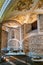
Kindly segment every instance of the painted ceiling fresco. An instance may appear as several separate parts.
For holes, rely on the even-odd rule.
[[[17,15],[19,13],[19,11],[23,13],[22,11],[25,11],[23,12],[31,10],[29,11],[33,12],[35,9],[39,9],[42,8],[43,10],[43,0],[0,0],[0,10],[1,8],[0,12],[0,19],[2,20],[6,19],[10,16],[10,17],[14,14],[15,15],[19,16]],[[17,11],[17,14],[15,13]],[[3,6],[3,5],[4,5],[5,6]],[[3,10],[2,8],[3,7]],[[11,14],[12,15],[10,15],[10,14]],[[24,16],[24,15],[23,14],[23,16]],[[31,16],[31,18],[32,18],[32,17]],[[12,13],[13,13],[13,14],[12,14]]]

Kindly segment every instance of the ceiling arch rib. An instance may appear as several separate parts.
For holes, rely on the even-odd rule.
[[[0,11],[0,18],[1,18],[3,14],[7,7],[11,0],[5,0],[5,1]]]
[[[3,5],[5,1],[6,0],[0,0],[0,10]]]
[[[13,6],[15,7],[17,4],[19,0],[11,0],[11,2],[7,6],[2,16],[1,16],[0,20],[1,22],[6,19],[6,17],[8,17],[9,16],[9,13],[11,14],[12,8],[13,8]],[[8,12],[8,11],[10,11]],[[16,2],[16,3],[15,3]],[[8,15],[7,14],[8,14]],[[7,16],[6,15],[7,15]]]

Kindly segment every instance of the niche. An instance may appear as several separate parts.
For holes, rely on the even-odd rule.
[[[36,21],[30,25],[32,26],[32,28],[31,26],[32,30],[36,30],[37,28],[37,21]]]

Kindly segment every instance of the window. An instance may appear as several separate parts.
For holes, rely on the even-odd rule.
[[[12,38],[14,38],[14,28],[12,31]]]
[[[35,21],[35,22],[31,24],[32,28],[32,30],[38,29],[37,28],[37,21]]]

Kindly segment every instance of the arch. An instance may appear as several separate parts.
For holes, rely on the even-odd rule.
[[[14,42],[14,40],[19,42],[19,43],[21,42],[17,39],[10,39],[8,42],[13,40]]]
[[[10,23],[11,21],[15,23],[20,24],[18,21],[14,20],[4,20],[3,22],[2,20],[2,25],[5,23]]]
[[[8,48],[10,49],[10,48],[12,48],[16,50],[16,49],[19,50],[20,49],[20,41],[18,39],[11,39],[8,41]],[[18,43],[14,43],[14,41],[18,42]],[[17,48],[16,48],[16,45],[17,45]],[[11,46],[9,46],[11,44]],[[14,43],[14,46],[13,43]],[[15,44],[17,44],[15,45]],[[10,44],[9,43],[10,43]]]

